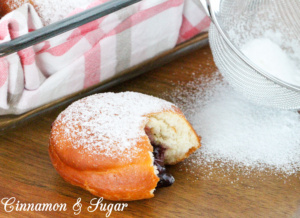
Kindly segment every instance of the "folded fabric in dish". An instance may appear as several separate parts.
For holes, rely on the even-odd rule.
[[[145,0],[53,38],[13,54],[0,58],[0,115],[13,114],[20,114],[73,93],[103,82],[116,76],[122,71],[153,57],[169,49],[203,31],[207,31],[209,21],[197,0]],[[42,21],[34,9],[30,4],[26,4],[4,16],[0,21],[0,43],[6,42],[19,36],[43,27]],[[108,0],[96,0],[92,3],[76,10],[68,16],[103,3]]]

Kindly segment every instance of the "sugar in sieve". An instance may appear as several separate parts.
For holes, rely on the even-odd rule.
[[[246,56],[241,51],[241,46],[250,39],[261,37],[268,37],[279,43],[281,47],[295,59],[298,64],[300,64],[300,0],[200,0],[206,12],[210,17],[212,21],[209,31],[209,40],[215,63],[224,77],[235,89],[243,94],[249,99],[259,104],[282,109],[300,109],[300,86],[288,83],[272,75],[272,73],[264,70],[255,64]]]

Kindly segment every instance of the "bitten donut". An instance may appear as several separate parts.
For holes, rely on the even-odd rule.
[[[94,1],[95,0],[0,0],[0,17],[1,17],[10,12],[18,8],[24,4],[26,3],[30,3],[36,10],[44,24],[47,25],[53,23],[62,19],[65,17],[75,9],[86,5]]]
[[[158,98],[134,92],[125,92],[123,93],[107,93],[93,95],[82,99],[72,104],[57,117],[52,126],[49,148],[50,157],[54,167],[64,179],[74,185],[79,186],[89,191],[93,194],[111,200],[122,200],[126,201],[144,199],[153,197],[155,188],[172,185],[174,178],[167,173],[164,165],[175,164],[189,156],[193,152],[200,147],[200,139],[181,111],[173,104]]]

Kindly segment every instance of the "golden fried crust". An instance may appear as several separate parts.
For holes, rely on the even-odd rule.
[[[153,163],[150,152],[153,152],[153,148],[146,134],[140,138],[134,147],[138,148],[139,153],[136,155],[129,156],[125,154],[121,158],[116,154],[114,158],[99,154],[90,152],[80,148],[75,149],[71,143],[72,140],[60,140],[60,137],[64,137],[63,130],[65,126],[58,122],[55,122],[52,128],[49,146],[49,154],[54,167],[63,178],[68,182],[74,185],[79,186],[89,191],[95,195],[110,200],[129,201],[134,200],[145,199],[154,197],[153,192],[160,178],[155,173]],[[57,144],[57,141],[64,141],[66,144]]]
[[[1,17],[12,11],[16,9],[22,5],[26,3],[30,3],[31,4],[36,8],[33,2],[31,1],[33,0],[17,0],[18,4],[15,4],[13,3],[17,1],[15,0],[1,0],[0,3],[0,17]]]
[[[52,127],[50,139],[50,144],[58,155],[62,162],[71,167],[80,170],[89,170],[104,171],[110,169],[121,168],[125,165],[132,164],[137,164],[140,162],[148,162],[151,158],[148,152],[153,152],[153,148],[146,133],[140,137],[134,147],[138,149],[138,153],[134,155],[131,155],[125,152],[123,153],[122,157],[118,157],[116,153],[113,157],[103,155],[104,152],[100,153],[95,153],[91,151],[87,150],[83,148],[74,148],[72,141],[81,139],[77,136],[75,136],[79,138],[65,138],[64,130],[66,129],[66,126],[62,123],[56,120]],[[169,110],[164,110],[161,112],[172,112],[177,114],[185,119],[185,118],[181,111],[177,107],[173,107]],[[63,140],[64,144],[57,144]],[[145,124],[139,128],[144,129]],[[148,114],[144,116],[148,116],[152,114]],[[190,125],[187,119],[186,122]]]
[[[54,146],[50,146],[49,151],[50,157],[54,167],[63,178],[68,182],[74,185],[79,186],[89,191],[95,195],[110,200],[127,201],[151,198],[155,195],[150,190],[154,190],[159,180],[159,179],[154,173],[153,167],[150,167],[152,160],[135,164],[123,166],[122,168],[117,168],[104,171],[97,171],[79,170],[71,167],[62,162],[54,150]]]
[[[153,148],[146,133],[140,137],[134,147],[138,148],[138,154],[133,155],[121,154],[117,154],[113,157],[107,157],[100,152],[95,153],[82,148],[75,148],[72,144],[73,139],[64,139],[64,124],[56,120],[53,125],[50,138],[49,149],[50,157],[54,167],[63,178],[68,182],[72,184],[83,188],[95,195],[110,200],[127,201],[151,198],[154,197],[153,191],[157,185],[159,178],[156,174],[154,169],[152,156]],[[172,107],[172,109],[160,111],[163,112],[172,112],[184,118],[188,125],[191,126],[182,113],[177,107]],[[194,147],[189,150],[185,156],[186,157],[198,148]],[[143,129],[146,123],[140,127]],[[170,164],[174,164],[182,160],[180,160]],[[146,117],[152,114],[145,114]],[[199,140],[199,148],[200,146],[200,137]]]
[[[151,159],[149,153],[153,151],[153,147],[151,145],[147,136],[143,135],[135,146],[140,152],[136,155],[131,155],[124,152],[122,157],[118,157],[116,153],[113,157],[103,155],[101,152],[97,153],[87,150],[83,148],[74,148],[72,141],[76,140],[76,138],[71,138],[63,140],[63,137],[65,137],[64,132],[65,126],[59,122],[55,122],[53,126],[50,140],[50,144],[56,152],[61,160],[67,165],[73,168],[80,170],[100,170],[104,171],[110,169],[123,167],[125,165],[132,164],[136,164],[141,161],[148,161]],[[57,142],[62,142],[62,140],[65,144],[57,144]]]
[[[6,14],[10,12],[11,10],[9,6],[7,1],[3,0],[1,0],[0,3],[0,17],[2,17]]]

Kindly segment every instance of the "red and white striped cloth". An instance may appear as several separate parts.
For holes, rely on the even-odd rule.
[[[0,115],[13,114],[20,114],[47,103],[112,78],[122,71],[155,56],[160,53],[169,49],[203,31],[207,31],[210,22],[197,0],[143,0],[143,1],[56,37],[0,59]],[[41,20],[34,9],[30,4],[26,4],[3,17],[0,21],[0,43],[6,42],[19,36],[43,27]],[[109,0],[95,0],[92,4],[75,10],[71,15],[103,3]]]

